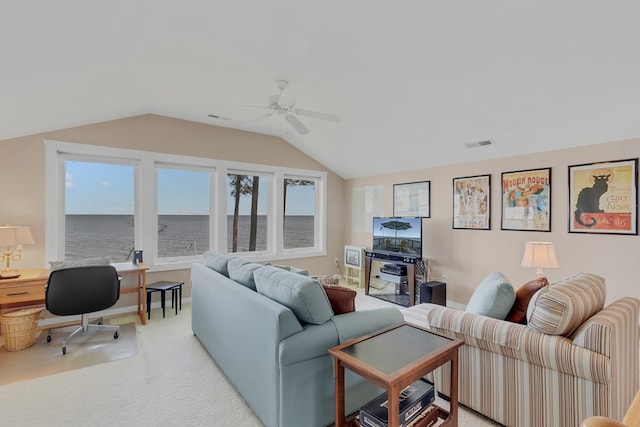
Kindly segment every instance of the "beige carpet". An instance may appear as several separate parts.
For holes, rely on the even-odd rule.
[[[118,339],[113,339],[113,332],[103,331],[90,331],[77,335],[67,345],[67,353],[63,355],[61,349],[62,342],[76,327],[53,329],[51,343],[46,341],[47,331],[41,331],[34,346],[21,350],[8,352],[3,348],[0,352],[0,385],[5,385],[13,382],[26,380],[122,359],[136,355],[138,348],[135,323],[121,325]]]
[[[146,326],[142,326],[133,314],[116,320],[120,323],[137,322],[138,354],[132,357],[0,386],[0,425],[24,427],[39,426],[55,427],[92,426],[127,426],[150,425],[167,427],[202,426],[261,427],[260,422],[215,364],[191,331],[191,319],[190,304],[184,304],[183,309],[177,316],[168,310],[166,318],[154,313]],[[461,427],[497,425],[467,409],[461,409],[459,420]],[[363,308],[368,304],[379,305],[372,297],[358,296],[357,307]],[[2,368],[1,377],[7,370]]]

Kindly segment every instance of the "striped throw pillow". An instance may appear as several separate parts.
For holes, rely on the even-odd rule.
[[[568,336],[574,331],[585,321],[603,308],[605,299],[605,286],[604,279],[596,275],[584,273],[580,273],[572,277],[545,287],[536,293],[530,301],[527,311],[528,326],[539,332],[550,335]]]

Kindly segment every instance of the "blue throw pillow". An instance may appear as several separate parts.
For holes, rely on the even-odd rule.
[[[255,291],[256,287],[254,277],[254,271],[263,266],[260,264],[254,263],[244,258],[234,258],[228,261],[227,267],[230,279],[247,287]]]
[[[302,323],[323,324],[334,315],[328,298],[320,283],[310,277],[284,270],[271,266],[264,266],[254,271],[254,278],[257,290],[261,294],[289,308]]]
[[[234,257],[227,256],[215,251],[208,251],[203,254],[203,264],[217,272],[224,275],[224,276],[229,277],[228,266],[228,262]]]
[[[511,309],[515,301],[515,292],[513,287],[505,276],[498,272],[493,272],[483,279],[474,292],[466,308],[466,311],[472,313],[494,318],[504,320]]]

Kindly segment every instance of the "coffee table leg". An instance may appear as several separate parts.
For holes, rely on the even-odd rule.
[[[456,348],[452,357],[450,367],[451,365],[451,374],[450,372],[451,381],[450,406],[450,410],[451,426],[458,426],[458,349]]]
[[[344,378],[345,376],[344,367],[341,362],[341,361],[334,358],[335,362],[335,427],[345,427],[345,399]]]
[[[388,400],[388,416],[389,426],[399,426],[399,394],[400,390],[397,384],[395,384],[388,388],[387,392]]]

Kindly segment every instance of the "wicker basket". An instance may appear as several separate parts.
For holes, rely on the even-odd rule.
[[[44,309],[42,306],[37,308],[30,308],[18,310],[0,315],[0,322],[2,334],[4,338],[4,349],[7,351],[16,351],[30,347],[35,344],[36,336],[36,332],[40,314]]]

